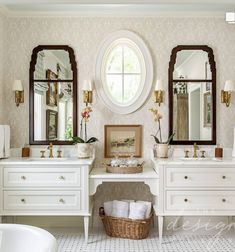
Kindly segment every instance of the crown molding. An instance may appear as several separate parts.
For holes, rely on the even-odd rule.
[[[173,5],[168,6],[163,4],[162,5],[156,4],[76,4],[74,8],[69,7],[68,9],[69,5],[54,5],[54,9],[50,8],[46,9],[46,6],[40,6],[37,10],[34,6],[34,8],[21,8],[19,9],[9,8],[5,5],[0,5],[0,13],[8,17],[25,17],[36,18],[45,17],[49,18],[68,17],[131,17],[159,17],[194,18],[198,17],[211,18],[225,18],[225,11],[220,10],[217,8],[212,9],[212,11],[206,10],[208,9],[202,10],[199,7],[193,10],[193,6],[189,5],[183,5],[179,6]],[[62,6],[68,6],[61,11]],[[174,11],[174,6],[177,7]]]

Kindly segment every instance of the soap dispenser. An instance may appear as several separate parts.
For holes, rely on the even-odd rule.
[[[22,157],[29,157],[30,155],[30,149],[29,145],[25,144],[23,148],[22,149]]]
[[[223,156],[223,148],[221,148],[218,144],[217,147],[215,149],[215,158],[222,158]]]

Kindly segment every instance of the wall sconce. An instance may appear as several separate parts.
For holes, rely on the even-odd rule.
[[[235,92],[235,82],[231,80],[227,80],[225,83],[224,90],[221,90],[221,103],[225,103],[227,108],[228,106],[229,108],[229,106],[231,102],[231,95],[234,90]]]
[[[162,102],[163,104],[163,97],[164,93],[163,88],[162,80],[157,80],[155,88],[153,95],[154,95],[154,102],[159,104],[159,107]]]
[[[20,103],[24,103],[24,91],[23,86],[21,80],[14,80],[14,82],[12,88],[12,89],[15,93],[15,102],[17,107],[18,107]]]
[[[92,92],[93,88],[92,81],[90,80],[84,80],[83,85],[83,101],[86,105],[87,107],[88,103],[91,104],[92,102]]]
[[[228,22],[230,24],[235,24],[235,12],[226,12],[226,22]]]

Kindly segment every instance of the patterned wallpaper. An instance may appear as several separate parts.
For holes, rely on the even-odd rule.
[[[121,29],[125,29],[135,32],[145,41],[151,52],[154,64],[154,78],[162,78],[167,91],[168,65],[172,48],[180,44],[205,44],[213,47],[217,68],[217,108],[218,142],[224,146],[231,147],[233,136],[232,128],[235,124],[235,95],[233,99],[231,107],[227,108],[220,104],[220,90],[226,79],[235,79],[235,26],[226,24],[223,19],[213,18],[110,18],[96,18],[6,18],[4,42],[4,57],[0,57],[0,62],[4,62],[3,84],[5,95],[4,105],[5,123],[10,123],[12,130],[12,147],[20,147],[28,142],[28,126],[29,122],[28,115],[29,108],[28,89],[29,63],[33,48],[40,44],[67,44],[74,48],[78,65],[79,83],[85,79],[94,77],[96,56],[99,45],[104,38],[110,33]],[[143,107],[133,114],[121,116],[113,113],[106,108],[96,95],[93,107],[93,113],[88,129],[90,135],[94,135],[100,140],[97,146],[97,166],[102,162],[103,152],[103,128],[105,124],[142,124],[144,128],[143,135],[143,153],[146,160],[150,156],[149,149],[154,145],[150,134],[155,132],[155,127],[148,109],[155,106],[150,96]],[[11,89],[11,82],[17,78],[22,79],[25,89],[25,103],[16,109],[14,101],[14,94]],[[150,197],[148,189],[143,190],[141,184],[138,188],[128,187],[124,196],[131,198],[135,189],[134,194],[142,198]],[[163,136],[167,137],[168,127],[168,100],[166,91],[166,99],[160,109],[164,116],[163,121]],[[95,206],[99,207],[105,199],[111,199],[111,195],[107,194],[109,189],[105,186],[97,191]],[[83,107],[81,87],[79,84],[79,108]],[[116,197],[120,191],[113,185]],[[2,27],[0,18],[0,33]],[[0,41],[0,56],[1,54],[1,39]]]
[[[163,78],[167,90],[167,84],[168,64],[171,51],[173,47],[179,44],[206,44],[212,47],[214,51],[217,68],[217,88],[218,92],[217,109],[218,135],[218,142],[224,146],[232,147],[232,129],[235,122],[235,98],[230,108],[226,108],[219,103],[219,96],[221,87],[226,79],[235,79],[235,59],[234,55],[235,47],[235,26],[226,24],[223,19],[214,18],[7,18],[4,40],[5,44],[4,51],[4,79],[5,103],[4,105],[6,122],[10,124],[12,128],[12,141],[11,145],[14,147],[20,147],[28,142],[28,112],[29,108],[28,97],[28,75],[29,65],[32,49],[39,44],[68,44],[74,48],[78,65],[79,79],[79,83],[88,78],[93,78],[96,58],[98,47],[102,40],[111,32],[122,29],[127,29],[137,33],[145,41],[149,48],[153,57],[155,78]],[[148,109],[155,105],[150,97],[142,108],[133,114],[122,116],[113,113],[106,108],[101,101],[96,97],[93,106],[94,110],[89,128],[89,134],[98,137],[99,141],[98,146],[98,156],[103,156],[103,128],[104,124],[143,124],[144,130],[144,135],[143,148],[145,157],[149,157],[149,149],[153,144],[150,134],[154,132],[154,124]],[[17,109],[14,103],[14,94],[11,90],[11,83],[16,77],[23,81],[25,89],[25,103]],[[166,99],[164,105],[160,108],[164,116],[163,121],[163,134],[166,138],[168,130],[168,102],[166,93]],[[81,99],[81,86],[79,86],[79,107],[83,106]]]

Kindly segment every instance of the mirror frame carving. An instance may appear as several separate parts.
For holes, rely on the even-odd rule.
[[[172,51],[169,64],[168,75],[168,81],[169,103],[169,137],[173,132],[173,81],[175,81],[175,79],[173,79],[173,74],[176,61],[177,52],[184,50],[201,50],[207,52],[208,54],[209,63],[212,74],[212,79],[210,80],[193,79],[195,80],[186,79],[183,81],[192,82],[210,82],[212,85],[212,106],[213,110],[212,115],[212,139],[210,140],[171,140],[170,144],[177,145],[191,145],[195,143],[195,142],[199,145],[215,145],[216,143],[216,65],[212,48],[206,45],[179,45],[172,49]],[[181,78],[179,81],[183,82],[182,81]]]
[[[29,74],[29,144],[32,145],[49,145],[49,143],[53,143],[55,145],[72,145],[73,143],[72,141],[54,140],[34,140],[34,80],[34,73],[37,60],[37,56],[40,51],[45,50],[63,50],[68,52],[69,54],[71,69],[73,73],[73,79],[71,80],[63,80],[59,82],[72,82],[73,84],[73,135],[76,136],[77,134],[77,103],[78,105],[77,96],[77,64],[75,58],[74,50],[70,47],[66,45],[39,45],[33,49],[31,58]],[[47,82],[48,80],[44,79],[46,80],[42,80],[43,82]]]

